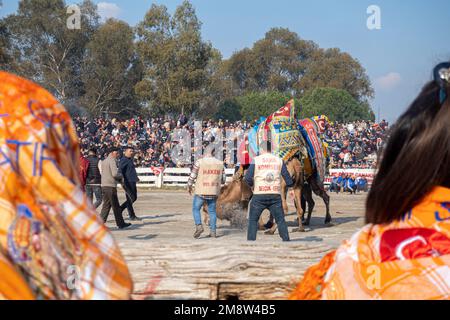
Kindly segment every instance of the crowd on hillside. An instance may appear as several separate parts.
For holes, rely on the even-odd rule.
[[[172,160],[170,152],[176,143],[172,141],[172,133],[177,129],[187,129],[193,137],[194,123],[181,115],[180,119],[157,118],[144,119],[140,117],[120,121],[116,119],[97,118],[91,119],[79,117],[73,118],[81,145],[82,153],[86,154],[89,148],[96,148],[101,158],[106,154],[107,149],[112,146],[122,147],[129,146],[134,146],[136,151],[135,160],[136,167],[173,167],[180,166],[179,162]],[[383,142],[388,125],[384,120],[378,124],[368,121],[358,121],[346,124],[336,123],[327,125],[323,138],[329,144],[330,160],[331,168],[373,168],[376,163],[376,152]],[[220,131],[225,137],[225,130],[232,130],[237,136],[251,127],[251,123],[243,121],[234,122],[209,120],[202,123],[203,138],[209,140]],[[225,162],[232,166],[230,159],[225,158]]]

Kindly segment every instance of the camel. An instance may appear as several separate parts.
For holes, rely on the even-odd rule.
[[[287,161],[286,166],[293,177],[295,182],[293,189],[294,193],[294,201],[299,223],[299,227],[293,230],[293,232],[304,232],[304,226],[309,226],[312,213],[315,203],[312,196],[312,192],[322,198],[326,207],[325,225],[330,225],[332,219],[329,210],[329,197],[325,190],[323,183],[319,183],[319,182],[312,173],[312,169],[309,158],[306,158],[302,166],[302,163],[297,156]],[[283,210],[286,215],[288,213],[287,198],[287,193],[288,191],[283,179],[282,186],[282,194]],[[269,222],[265,225],[270,228],[265,232],[268,234],[274,234],[276,228],[273,217],[271,215]],[[302,205],[302,193],[308,205],[308,214],[305,221],[304,217],[306,210],[306,205]]]
[[[286,162],[286,166],[290,174],[294,181],[294,185],[292,188],[294,192],[294,201],[296,205],[296,209],[298,222],[298,228],[293,229],[293,232],[303,232],[305,231],[302,220],[303,214],[301,207],[301,200],[302,190],[304,182],[303,165],[298,157],[293,157]],[[283,210],[285,215],[289,214],[288,213],[287,196],[288,189],[283,178],[282,180],[281,191],[281,195]],[[277,226],[272,215],[270,218],[268,225],[271,227],[266,231],[266,234],[272,235],[276,232]]]
[[[247,211],[249,202],[252,195],[252,190],[244,180],[244,168],[240,168],[238,172],[233,176],[233,180],[228,184],[222,186],[217,200],[216,209],[217,218],[221,220],[227,220],[231,222],[231,225],[242,225],[240,220],[229,207],[238,204],[241,210]],[[207,206],[206,202],[203,206],[204,222],[207,226],[209,223],[209,215],[207,210]]]
[[[305,202],[308,204],[308,214],[306,219],[304,219],[304,215],[306,212],[306,204],[303,204],[303,200],[301,205],[303,213],[302,217],[303,225],[308,226],[310,223],[311,216],[315,205],[315,202],[312,196],[312,192],[313,193],[322,198],[325,204],[326,208],[326,214],[325,223],[326,225],[330,224],[332,219],[329,210],[330,197],[325,190],[323,183],[319,183],[316,178],[315,180],[312,176],[307,179],[307,183],[303,187],[303,193]]]
[[[229,212],[227,213],[225,209],[227,205],[231,205],[237,203],[241,204],[241,209],[247,210],[250,199],[252,195],[252,190],[244,180],[245,168],[241,167],[233,178],[232,182],[222,187],[218,198],[216,208],[217,218],[223,220],[230,220],[233,226],[235,216]],[[298,158],[294,157],[287,162],[287,168],[294,180],[294,190],[299,226],[295,231],[304,231],[302,224],[302,219],[303,213],[301,210],[301,191],[303,183],[303,168],[301,162]],[[282,200],[283,210],[286,215],[288,212],[288,208],[286,199],[287,189],[284,180],[282,180]],[[207,212],[207,206],[206,203],[203,207],[205,225],[209,223],[209,216]],[[276,230],[276,225],[271,217],[272,224],[271,228],[265,233],[273,235]],[[260,223],[260,228],[262,228],[262,223]]]
[[[286,164],[287,168],[294,180],[294,200],[296,208],[298,223],[298,227],[292,231],[297,232],[305,232],[304,226],[310,225],[311,216],[315,203],[312,197],[312,192],[321,197],[325,203],[326,209],[326,213],[325,224],[330,224],[332,218],[329,211],[329,197],[324,188],[324,186],[317,181],[311,173],[306,179],[307,185],[304,180],[305,173],[304,166],[298,157],[292,157]],[[241,167],[235,175],[230,183],[222,187],[218,198],[216,211],[218,219],[230,221],[232,225],[237,223],[236,218],[232,211],[226,211],[228,205],[239,204],[242,210],[247,210],[252,194],[252,190],[243,179],[246,169]],[[282,202],[284,214],[288,214],[287,197],[288,190],[283,179],[282,181]],[[270,235],[275,233],[277,227],[273,220],[272,216],[266,226],[268,226],[266,233]],[[203,208],[205,225],[209,223],[209,218],[206,203]],[[302,191],[308,206],[308,214],[305,221],[304,217],[306,209],[302,203]],[[260,229],[264,229],[264,224],[260,221]],[[308,168],[308,158],[305,162]]]

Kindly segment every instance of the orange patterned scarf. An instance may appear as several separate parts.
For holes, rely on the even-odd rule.
[[[4,72],[0,72],[0,299],[129,299],[132,288],[132,281],[126,264],[111,234],[96,215],[79,186],[79,144],[70,116],[61,104],[45,90],[35,84]]]
[[[386,225],[368,225],[364,227],[335,251],[330,253],[317,265],[309,269],[305,274],[304,278],[290,295],[289,299],[450,299],[450,189],[436,186],[424,199],[400,220]]]

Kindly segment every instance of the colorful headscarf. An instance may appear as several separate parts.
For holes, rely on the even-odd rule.
[[[4,72],[0,72],[0,299],[129,299],[132,288],[132,281],[126,264],[111,234],[98,217],[81,189],[79,179],[79,143],[70,117],[63,106],[50,94],[36,84]]]
[[[410,299],[450,299],[450,189],[436,186],[433,191],[429,194],[400,220],[386,225],[368,225],[364,227],[334,252],[329,253],[318,265],[314,266],[307,271],[304,278],[291,295],[290,299]]]

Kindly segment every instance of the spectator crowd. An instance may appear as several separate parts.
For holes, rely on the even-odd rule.
[[[112,146],[123,148],[131,145],[135,150],[134,162],[136,167],[163,167],[190,166],[190,163],[180,163],[171,159],[171,150],[178,142],[173,141],[172,133],[177,129],[187,129],[194,138],[194,121],[190,121],[182,115],[179,119],[159,118],[151,118],[145,119],[138,117],[126,120],[99,118],[89,119],[85,117],[74,117],[74,122],[80,141],[82,152],[85,156],[90,148],[95,148],[100,158],[104,158],[108,149]],[[374,168],[376,164],[376,152],[383,143],[388,127],[387,122],[383,120],[380,124],[369,121],[358,121],[350,123],[336,123],[328,124],[322,138],[329,144],[330,162],[330,168]],[[226,137],[226,131],[232,131],[236,135],[242,134],[251,127],[251,123],[243,121],[231,122],[224,120],[211,120],[202,122],[203,139],[210,140],[220,132]],[[225,157],[225,162],[228,167],[232,167],[232,161]],[[192,143],[192,146],[201,144]],[[192,152],[196,151],[193,146]]]
[[[375,123],[371,121],[359,121],[348,123],[335,123],[327,126],[323,137],[329,146],[331,168],[338,169],[356,168],[365,169],[371,169],[376,167],[377,155],[377,151],[382,145],[386,139],[386,136],[389,125],[384,119],[379,123]]]

